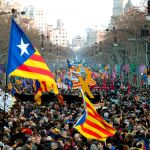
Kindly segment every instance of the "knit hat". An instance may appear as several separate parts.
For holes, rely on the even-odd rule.
[[[32,135],[32,130],[28,128],[24,128],[21,132],[28,135]]]

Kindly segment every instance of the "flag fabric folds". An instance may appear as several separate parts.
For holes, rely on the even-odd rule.
[[[91,87],[96,85],[96,81],[91,78],[91,79],[88,85],[91,86]]]
[[[47,84],[48,83],[44,81],[40,82],[37,80],[33,82],[33,86],[35,94],[34,95],[34,99],[37,105],[38,103],[40,106],[41,102],[41,97],[43,92],[49,92],[50,89],[49,88]]]
[[[69,67],[70,70],[74,70],[75,68],[70,62],[67,58],[68,69]]]
[[[68,59],[67,60],[68,68],[71,68],[72,66],[72,65]]]
[[[55,81],[53,77],[53,76],[44,60],[38,51],[34,48],[29,40],[25,34],[22,30],[17,24],[14,19],[12,19],[10,37],[9,49],[8,56],[7,75],[18,76],[26,78],[34,79],[39,81],[40,82],[46,82],[47,88],[48,86],[50,90],[53,90],[56,95],[58,93],[58,89]]]
[[[72,88],[75,89],[81,89],[82,88],[82,84],[80,82],[72,81],[73,85]]]
[[[108,138],[106,137],[113,136],[115,134],[116,130],[101,117],[97,112],[93,105],[83,93],[81,90],[84,102],[85,111],[84,113],[74,126],[74,128],[78,130],[82,135],[89,139],[95,139],[104,141]]]
[[[63,97],[60,93],[56,95],[57,98],[59,102],[62,106],[64,105],[64,101]]]
[[[73,84],[71,80],[69,78],[65,78],[65,84],[69,86],[71,89],[73,85]]]
[[[49,90],[45,81],[38,82],[40,81],[37,80],[35,81],[33,81],[33,86],[35,94],[38,92],[39,89],[41,92],[49,92]]]

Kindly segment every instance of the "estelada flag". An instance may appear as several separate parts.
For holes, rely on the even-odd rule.
[[[47,84],[49,88],[49,91],[53,90],[53,91],[56,95],[58,92],[57,84],[56,83],[53,77],[53,76],[44,60],[40,54],[33,46],[28,38],[23,31],[15,21],[13,18],[11,23],[10,40],[9,47],[8,56],[7,75],[18,76],[26,78],[35,79],[41,82],[41,81],[45,81]]]
[[[78,130],[83,136],[89,139],[95,139],[103,141],[106,141],[107,138],[114,135],[116,131],[115,128],[112,127],[111,124],[107,123],[98,113],[94,107],[94,106],[84,94],[81,89],[81,91],[84,102],[85,111],[83,115],[82,115],[74,126],[74,128]]]

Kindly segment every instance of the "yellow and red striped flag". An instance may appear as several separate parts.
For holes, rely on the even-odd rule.
[[[46,84],[48,83],[44,81],[39,82],[38,80],[34,81],[33,82],[33,86],[35,94],[34,95],[34,99],[36,104],[40,105],[41,103],[41,99],[43,91],[44,92],[49,92],[50,91],[50,87]]]
[[[95,80],[91,78],[88,85],[91,86],[95,86],[96,85],[96,81]]]
[[[46,84],[47,89],[48,89],[52,91],[56,94],[58,93],[58,90],[57,85],[53,77],[53,76],[44,60],[38,51],[34,48],[32,44],[25,34],[15,21],[16,20],[12,19],[11,30],[10,35],[10,39],[8,56],[7,75],[18,76],[26,78],[35,79],[39,81],[39,82],[43,82],[43,80]]]
[[[64,104],[64,100],[62,95],[61,94],[62,93],[57,94],[56,96],[59,102],[63,107]]]
[[[73,84],[72,88],[75,89],[81,89],[82,88],[82,84],[79,82],[73,80],[72,82]]]
[[[84,113],[74,126],[74,128],[78,130],[82,135],[89,139],[95,139],[104,141],[108,138],[106,137],[113,136],[115,134],[116,130],[101,117],[97,112],[93,105],[83,93],[81,90],[84,101],[85,112]]]

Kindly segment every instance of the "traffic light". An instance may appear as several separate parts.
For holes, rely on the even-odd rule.
[[[150,0],[148,0],[147,8],[147,12],[149,16],[150,14]]]

